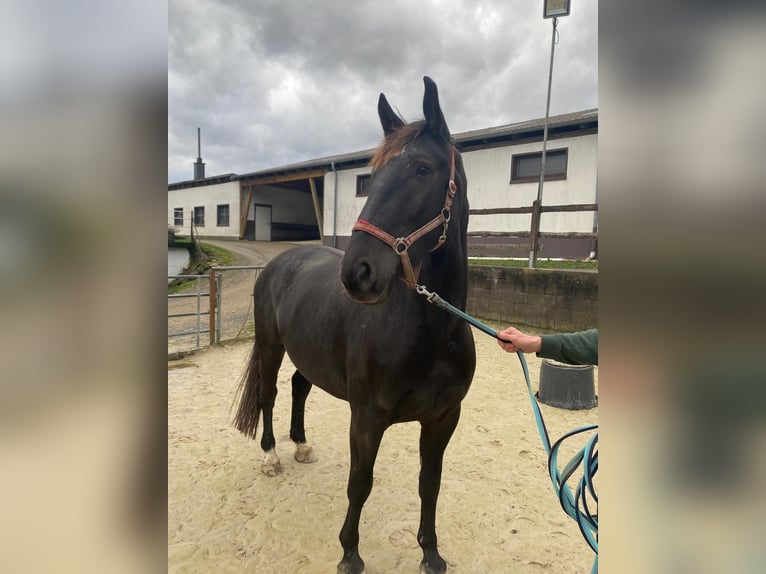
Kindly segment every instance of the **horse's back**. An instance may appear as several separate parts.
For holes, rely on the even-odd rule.
[[[344,252],[330,247],[313,245],[306,245],[293,248],[283,252],[269,261],[259,276],[255,286],[255,298],[290,297],[293,293],[293,289],[314,281],[320,281],[326,284],[339,277],[340,261]]]
[[[290,316],[292,308],[312,305],[334,293],[338,293],[343,289],[339,277],[340,262],[343,255],[342,251],[330,247],[312,245],[295,247],[280,254],[267,263],[256,282],[254,294],[255,302],[256,326],[259,315],[273,314]]]
[[[286,276],[307,273],[321,273],[331,269],[339,270],[343,251],[328,246],[312,245],[303,245],[289,249],[272,258],[266,265],[259,278],[274,276]]]

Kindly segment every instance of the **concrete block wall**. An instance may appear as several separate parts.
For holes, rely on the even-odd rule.
[[[597,327],[598,307],[598,273],[592,271],[535,269],[523,268],[497,267],[470,265],[469,270],[469,287],[466,311],[471,315],[503,325],[522,325],[548,331],[564,332],[584,330]]]

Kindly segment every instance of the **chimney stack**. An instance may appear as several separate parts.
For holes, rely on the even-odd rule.
[[[200,129],[198,126],[198,155],[197,160],[194,164],[194,180],[201,180],[205,178],[205,165],[202,161],[201,154],[201,142]]]

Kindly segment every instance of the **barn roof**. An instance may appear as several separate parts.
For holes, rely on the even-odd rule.
[[[454,135],[455,139],[462,149],[469,147],[481,147],[494,143],[504,143],[521,139],[533,139],[537,137],[542,137],[545,122],[545,118],[536,119],[477,130],[464,132]],[[589,131],[596,131],[598,126],[598,108],[592,109],[549,117],[548,128],[550,136],[561,136],[576,132]]]
[[[236,180],[238,176],[234,173],[228,173],[195,180],[189,180],[168,184],[168,190],[196,187],[217,184],[223,183]]]

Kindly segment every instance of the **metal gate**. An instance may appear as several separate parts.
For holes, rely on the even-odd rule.
[[[195,350],[201,347],[201,334],[210,333],[209,320],[203,326],[203,317],[211,317],[210,291],[202,292],[202,281],[210,279],[205,275],[168,275],[168,279],[192,279],[195,284],[193,292],[189,293],[182,293],[168,294],[168,338],[186,337],[193,336],[195,340]],[[172,303],[183,300],[191,301],[191,305],[183,305],[181,312],[171,312]],[[194,318],[193,322],[185,321],[181,322],[176,320],[182,318]],[[177,325],[182,324],[179,330],[173,330],[170,324]],[[203,310],[203,299],[207,299],[206,304],[207,310]],[[188,310],[189,306],[193,310]]]
[[[264,266],[231,266],[211,268],[208,275],[168,275],[169,279],[193,279],[194,285],[186,288],[182,293],[168,294],[168,343],[170,352],[171,338],[177,342],[174,346],[183,350],[198,349],[208,344],[220,343],[224,335],[222,327],[224,283],[223,279],[226,272],[248,271],[256,270],[256,277]],[[230,308],[242,308],[242,301],[231,301]]]

